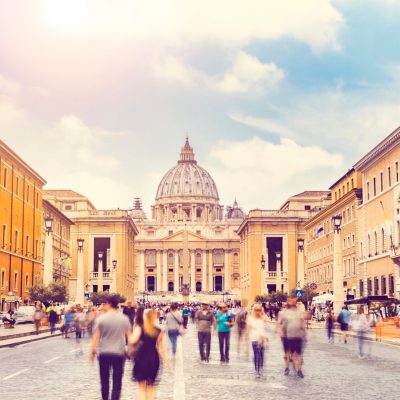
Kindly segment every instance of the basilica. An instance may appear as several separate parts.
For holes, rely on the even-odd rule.
[[[235,200],[232,207],[224,207],[220,204],[217,186],[209,173],[197,163],[193,150],[187,137],[177,164],[167,171],[161,180],[156,192],[155,203],[151,209],[151,218],[147,219],[138,200],[130,214],[139,232],[135,239],[135,259],[137,294],[142,294],[169,299],[176,297],[183,287],[186,268],[188,271],[188,283],[191,299],[195,300],[207,295],[223,293],[232,299],[239,297],[240,283],[240,240],[237,231],[245,216]]]

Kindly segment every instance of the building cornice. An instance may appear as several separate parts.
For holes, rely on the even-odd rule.
[[[357,170],[363,172],[367,169],[374,163],[380,159],[393,149],[400,144],[400,126],[376,146],[355,164],[354,167]]]

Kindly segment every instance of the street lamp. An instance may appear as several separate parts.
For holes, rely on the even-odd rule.
[[[277,261],[280,261],[282,256],[282,255],[281,251],[276,251],[275,253]]]
[[[117,266],[117,260],[112,260],[112,264],[114,269],[115,270]]]
[[[303,251],[304,247],[304,239],[299,239],[297,240],[298,244],[298,249],[299,251]]]
[[[84,239],[77,239],[78,251],[81,252],[83,251]]]
[[[334,227],[334,230],[337,232],[341,231],[340,230],[342,218],[343,217],[339,214],[340,215],[333,216],[332,219]]]
[[[51,218],[45,218],[45,225],[46,233],[49,235],[53,230],[53,219]]]
[[[264,270],[265,268],[266,261],[265,260],[264,255],[262,255],[261,260],[261,269]]]

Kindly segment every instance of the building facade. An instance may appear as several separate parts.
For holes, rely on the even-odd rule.
[[[358,264],[360,269],[359,286],[360,293],[367,295],[386,295],[400,297],[400,275],[399,271],[400,255],[400,173],[399,169],[400,155],[400,128],[398,128],[387,137],[355,164],[355,169],[362,174],[363,200],[359,208],[358,228],[360,232],[359,255],[359,260]]]
[[[8,307],[7,302],[16,306],[20,303],[29,301],[29,288],[40,281],[42,249],[41,245],[42,205],[42,193],[45,180],[0,139],[0,255],[0,303],[2,311]]]
[[[62,211],[74,223],[71,227],[71,255],[70,300],[79,303],[83,302],[83,293],[106,291],[117,292],[124,296],[129,300],[134,300],[135,280],[134,255],[135,251],[135,236],[139,233],[127,210],[97,210],[87,198],[71,190],[46,190],[45,195],[46,200],[53,204]]]
[[[329,192],[325,191],[307,191],[291,197],[279,210],[251,210],[238,229],[238,233],[240,237],[241,297],[244,305],[249,306],[254,302],[257,295],[281,291],[287,293],[296,288],[304,278],[298,273],[304,265],[304,257],[303,250],[299,245],[299,240],[304,239],[304,223],[326,203]]]
[[[341,221],[339,236],[341,269],[343,273],[340,278],[342,282],[342,287],[346,297],[350,298],[359,296],[357,278],[359,274],[358,265],[358,250],[359,236],[357,220],[358,208],[362,200],[362,188],[361,175],[352,169],[330,187],[331,193],[331,203],[308,221],[305,225],[305,268],[306,284],[314,283],[317,287],[316,292],[322,294],[334,292],[334,261],[335,247],[333,217],[340,215]]]
[[[151,219],[146,219],[139,206],[130,213],[140,231],[136,239],[136,275],[138,279],[138,296],[144,292],[149,292],[155,298],[162,300],[176,298],[183,288],[186,268],[191,301],[207,295],[225,293],[233,298],[239,297],[240,281],[240,254],[239,238],[236,231],[245,216],[236,202],[225,210],[219,203],[219,196],[215,182],[207,171],[197,164],[192,148],[187,138],[185,144],[181,151],[178,163],[165,174],[158,187],[155,202],[153,206]]]
[[[72,262],[71,227],[74,223],[61,212],[61,211],[46,200],[43,200],[42,240],[42,248],[43,260],[42,277],[45,278],[44,270],[48,269],[50,273],[45,277],[50,281],[57,281],[61,282],[67,287],[69,287],[72,268]],[[44,282],[46,285],[50,282]]]

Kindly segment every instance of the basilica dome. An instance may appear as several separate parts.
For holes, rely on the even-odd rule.
[[[156,200],[166,200],[169,198],[202,198],[218,202],[219,198],[217,188],[214,181],[210,175],[205,169],[198,165],[195,159],[192,147],[190,145],[187,137],[186,142],[180,154],[180,159],[177,165],[170,169],[164,176],[159,184],[156,196]]]

